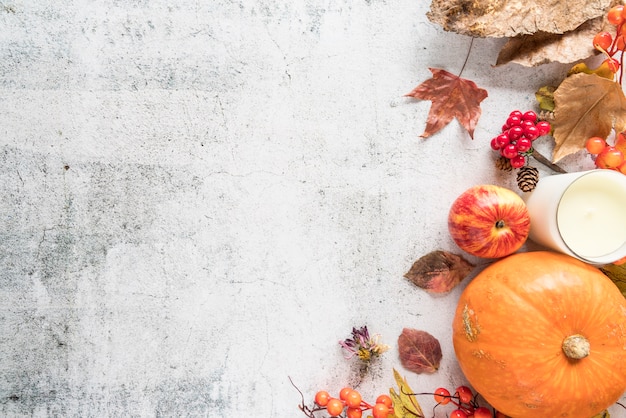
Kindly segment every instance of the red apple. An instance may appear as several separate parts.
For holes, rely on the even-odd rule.
[[[500,258],[511,254],[518,250],[525,242],[528,236],[530,227],[530,217],[525,203],[520,196],[511,190],[503,187],[492,185],[479,185],[471,188],[462,193],[453,203],[448,216],[448,229],[455,243],[463,250],[470,254],[484,258]]]

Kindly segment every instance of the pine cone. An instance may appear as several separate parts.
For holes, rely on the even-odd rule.
[[[495,160],[495,167],[503,171],[511,171],[512,167],[509,159],[502,156]]]
[[[525,192],[529,192],[533,190],[536,186],[539,180],[539,173],[537,168],[530,166],[525,166],[520,168],[517,174],[517,182],[519,189]]]

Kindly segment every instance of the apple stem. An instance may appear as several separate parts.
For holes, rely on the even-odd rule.
[[[504,220],[498,220],[495,225],[495,227],[499,229],[504,227],[505,225],[505,224]]]
[[[540,152],[533,148],[532,153],[532,157],[539,162],[544,165],[556,172],[564,174],[568,172],[559,166],[553,163],[546,157],[540,153]]]

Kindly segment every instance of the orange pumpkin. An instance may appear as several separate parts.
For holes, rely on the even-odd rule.
[[[626,389],[626,301],[615,285],[596,268],[565,255],[543,251],[515,254],[495,262],[480,273],[471,281],[461,295],[453,323],[453,344],[460,366],[468,381],[493,407],[514,418],[557,418],[562,417],[589,418],[615,403]]]

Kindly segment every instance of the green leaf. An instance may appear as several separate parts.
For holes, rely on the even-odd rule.
[[[390,395],[393,401],[394,407],[394,415],[389,417],[400,418],[417,418],[415,417],[423,418],[424,416],[421,408],[415,397],[414,393],[408,384],[405,378],[400,375],[397,370],[393,369],[396,383],[398,387],[398,392],[393,388],[390,389]]]

